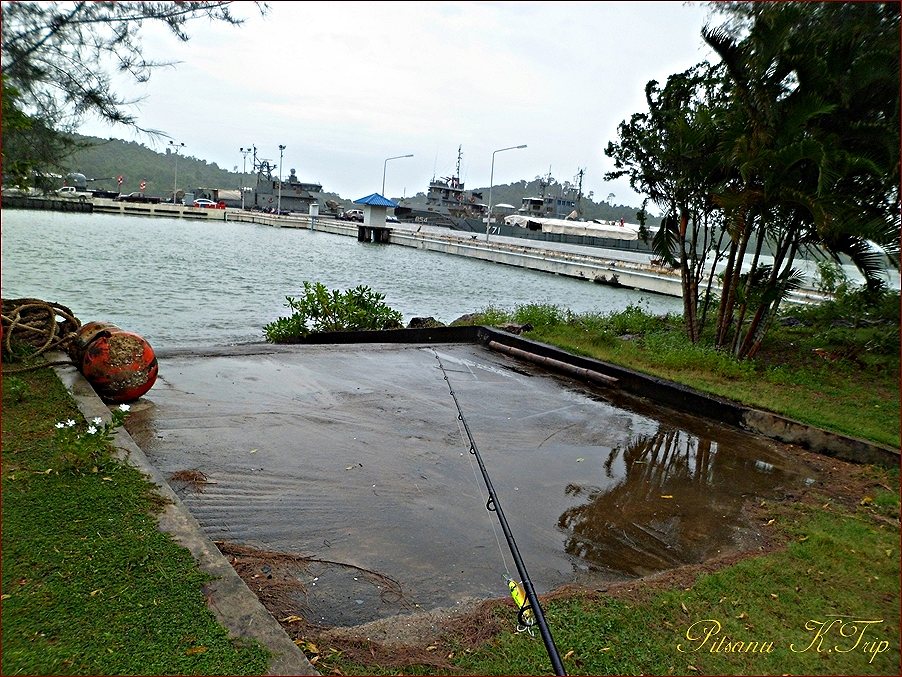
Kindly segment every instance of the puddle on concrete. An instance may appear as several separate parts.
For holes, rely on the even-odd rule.
[[[298,614],[325,625],[353,625],[400,613],[450,606],[465,599],[506,596],[503,574],[517,572],[496,517],[485,509],[487,493],[432,348],[389,345],[300,346],[295,350],[264,355],[160,356],[160,379],[126,423],[130,433],[164,475],[197,469],[209,480],[202,488],[172,484],[212,540],[326,560],[298,574],[307,593],[297,598]],[[540,594],[568,582],[594,587],[708,559],[755,538],[741,516],[746,501],[765,499],[804,483],[780,445],[699,419],[656,408],[653,403],[594,388],[474,345],[436,346],[532,580]],[[360,572],[384,574],[400,586],[399,592]]]

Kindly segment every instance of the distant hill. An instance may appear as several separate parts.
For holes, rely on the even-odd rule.
[[[117,190],[117,176],[123,176],[122,193],[139,191],[141,180],[146,181],[145,193],[171,199],[175,179],[176,159],[168,146],[164,152],[158,152],[136,142],[75,135],[75,139],[86,147],[75,151],[66,161],[67,171],[84,174],[90,180],[89,187],[111,190]],[[180,153],[178,159],[178,190],[201,188],[238,189],[241,185],[240,174],[220,168],[216,163],[212,163]],[[335,193],[323,192],[326,198],[351,204],[351,200],[344,200]],[[253,171],[248,171],[247,182],[254,182]]]
[[[66,161],[67,171],[84,174],[90,181],[88,187],[109,190],[117,190],[116,176],[123,176],[122,193],[138,191],[141,181],[146,181],[145,193],[171,199],[175,173],[175,158],[169,147],[160,153],[136,142],[75,135],[75,139],[85,147],[74,152]],[[203,160],[179,153],[178,161],[178,189],[202,188],[240,188],[240,175]],[[540,195],[543,187],[546,195],[576,194],[569,182],[561,183],[551,177],[537,178],[533,180],[494,186],[492,193],[493,205],[505,203],[520,207],[522,198]],[[605,201],[595,202],[591,195],[581,198],[584,219],[624,220],[636,224],[638,206],[614,205]],[[408,205],[425,205],[425,191],[403,200]],[[335,193],[324,192],[325,196],[349,207],[353,198],[344,198]],[[650,216],[648,226],[658,226],[661,220]],[[489,189],[485,187],[474,189],[482,192],[487,202]]]
[[[117,190],[116,176],[123,176],[122,193],[138,191],[141,181],[146,181],[145,192],[150,195],[171,196],[175,177],[175,158],[168,147],[162,154],[136,142],[129,142],[117,139],[104,139],[75,135],[75,139],[80,143],[88,146],[74,152],[66,161],[67,171],[84,174],[88,179],[98,179],[89,183],[89,187],[110,190]],[[205,161],[180,154],[178,160],[178,186],[180,190],[187,186],[196,187],[239,188],[239,176]]]

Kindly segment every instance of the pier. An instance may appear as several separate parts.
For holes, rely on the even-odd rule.
[[[357,238],[362,241],[383,243],[472,258],[590,281],[595,283],[644,291],[680,298],[682,294],[680,271],[653,262],[653,255],[632,250],[608,249],[524,238],[492,235],[487,238],[483,235],[441,227],[406,223],[393,223],[374,229],[367,226],[326,217],[295,214],[282,216],[228,209],[225,219],[283,228],[299,228]],[[793,303],[819,303],[829,298],[826,294],[810,288],[803,288],[789,293],[787,301]],[[365,229],[379,231],[378,235],[360,236]]]

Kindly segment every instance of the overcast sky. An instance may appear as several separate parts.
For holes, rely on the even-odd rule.
[[[259,157],[279,162],[279,144],[284,144],[283,177],[294,167],[301,181],[314,181],[350,200],[380,191],[385,168],[387,196],[398,197],[424,191],[433,176],[451,176],[462,145],[461,177],[468,187],[489,186],[493,150],[524,144],[529,147],[495,154],[494,183],[499,185],[550,173],[560,181],[573,180],[580,168],[585,169],[584,192],[594,191],[595,201],[614,193],[616,204],[640,204],[626,181],[606,182],[602,177],[613,167],[603,148],[616,137],[618,124],[645,109],[644,87],[711,57],[699,34],[710,17],[708,3],[672,1],[657,2],[270,2],[270,12],[262,18],[251,3],[238,2],[234,13],[247,19],[239,28],[198,19],[189,24],[190,43],[181,43],[162,29],[146,24],[143,36],[145,59],[178,61],[174,67],[157,70],[146,85],[126,91],[142,99],[136,110],[140,124],[169,136],[155,140],[88,120],[81,133],[139,141],[162,152],[170,139],[186,144],[185,153],[231,170],[242,167],[241,146],[257,145]],[[385,161],[388,157],[411,153],[414,157]]]

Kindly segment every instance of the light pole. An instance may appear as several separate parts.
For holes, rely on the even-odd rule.
[[[280,205],[281,201],[282,175],[281,177],[283,154],[286,147],[285,145],[279,145],[280,154],[279,173],[279,183],[277,205],[277,215],[280,215],[281,211]]]
[[[243,184],[245,181],[246,163],[246,159],[247,155],[251,152],[251,148],[247,148],[241,147],[240,152],[242,153],[243,157],[242,173],[240,182],[241,202],[241,207],[243,211],[245,207],[245,190]]]
[[[388,158],[384,161],[383,175],[382,186],[382,196],[385,197],[384,192],[385,194],[385,182],[387,162],[396,159],[413,157],[413,154],[408,154],[406,155],[396,156]]]
[[[177,185],[177,164],[179,149],[185,147],[185,143],[177,143],[170,140],[169,145],[174,149],[175,157],[175,174],[174,178],[173,201],[173,205],[177,204],[176,203]]]
[[[490,185],[488,211],[486,221],[486,241],[489,240],[490,225],[492,220],[491,214],[492,210],[492,197],[493,175],[495,154],[499,152],[515,149],[522,149],[527,147],[526,144],[504,148],[493,151],[490,176]]]

